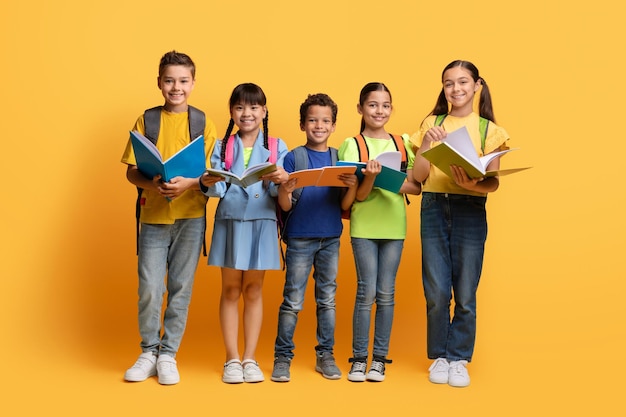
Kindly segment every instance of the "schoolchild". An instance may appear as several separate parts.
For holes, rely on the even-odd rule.
[[[287,148],[283,140],[276,138],[276,160],[277,170],[264,176],[263,180],[244,188],[234,184],[228,184],[219,177],[204,174],[200,180],[202,191],[209,196],[216,196],[220,198],[216,211],[208,264],[221,267],[222,287],[220,301],[220,321],[226,353],[222,379],[226,383],[259,382],[264,381],[264,376],[255,356],[261,328],[263,312],[262,293],[265,270],[280,270],[280,260],[275,198],[277,194],[276,185],[286,181],[288,175],[282,167]],[[223,170],[228,141],[232,141],[233,148],[231,172],[239,176],[248,167],[270,160],[270,138],[268,134],[268,114],[265,94],[259,86],[251,83],[237,85],[232,92],[229,103],[231,118],[224,138],[216,143],[211,159],[211,167]],[[244,351],[241,357],[238,346],[239,318],[239,301],[241,297],[244,303],[243,316]],[[238,131],[233,137],[231,133],[236,124]]]
[[[476,294],[482,269],[485,242],[487,234],[486,205],[487,193],[497,191],[499,184],[499,178],[471,179],[461,167],[451,166],[452,177],[448,176],[420,155],[437,144],[450,132],[466,125],[477,152],[481,155],[504,149],[509,136],[503,128],[496,125],[488,86],[475,65],[467,61],[457,60],[447,65],[442,72],[442,88],[434,108],[424,120],[412,139],[418,147],[413,173],[415,180],[424,184],[421,207],[422,276],[427,310],[427,353],[429,358],[434,360],[429,369],[429,380],[434,383],[447,384],[457,387],[464,387],[470,384],[470,378],[466,366],[471,361],[474,349],[476,329]],[[483,146],[481,146],[480,118],[488,119],[487,134]],[[488,171],[498,169],[500,163],[497,157],[488,167]],[[479,90],[478,115],[474,110],[475,95]],[[454,311],[451,319],[450,306],[454,297]]]
[[[286,271],[283,298],[278,317],[278,329],[275,345],[275,359],[271,380],[278,382],[290,381],[290,365],[294,355],[295,344],[293,339],[299,313],[303,307],[308,280],[313,267],[313,273],[317,323],[316,370],[329,379],[339,379],[342,374],[336,364],[333,352],[335,340],[335,302],[340,241],[343,226],[341,213],[350,207],[355,197],[357,181],[356,174],[344,174],[339,177],[347,188],[337,187],[300,187],[301,194],[295,200],[293,191],[299,187],[295,178],[280,185],[278,199],[281,209],[287,213],[283,236],[286,243],[285,261]],[[308,168],[320,168],[333,165],[333,153],[338,152],[328,146],[328,139],[335,130],[338,106],[327,94],[308,95],[300,107],[300,128],[306,135],[306,144],[289,152],[285,158],[284,167],[287,172]],[[305,152],[307,163],[305,167],[298,167],[296,152]]]
[[[383,381],[385,377],[385,365],[392,362],[387,358],[394,311],[395,282],[406,233],[406,219],[405,194],[420,194],[420,184],[413,179],[412,169],[414,156],[408,135],[403,135],[402,140],[407,154],[407,177],[398,194],[372,185],[381,170],[381,164],[375,159],[380,153],[397,150],[394,139],[384,128],[392,113],[392,100],[390,90],[382,83],[373,82],[365,85],[361,91],[357,108],[362,117],[360,133],[364,136],[369,152],[369,160],[362,171],[364,176],[358,187],[350,216],[350,234],[357,275],[357,289],[353,317],[352,365],[347,379],[354,382],[366,381]],[[339,160],[360,161],[356,139],[351,137],[345,140],[339,149]],[[366,374],[369,351],[370,322],[374,303],[376,304],[371,367]]]
[[[185,329],[196,269],[204,239],[206,198],[200,191],[197,178],[176,177],[168,182],[162,181],[160,175],[148,179],[138,170],[130,139],[121,160],[127,167],[127,180],[141,190],[140,200],[140,230],[138,238],[138,318],[142,352],[133,366],[126,371],[124,379],[128,381],[142,381],[156,374],[160,384],[177,384],[180,379],[175,359]],[[157,82],[165,101],[160,111],[160,126],[156,145],[164,159],[169,158],[191,141],[190,132],[188,99],[195,85],[195,65],[188,55],[174,51],[165,53],[160,61]],[[211,120],[205,119],[204,142],[207,162],[212,151],[216,136],[215,126]],[[143,134],[147,131],[143,114],[137,120],[133,128]],[[161,323],[163,296],[167,292],[167,302]]]

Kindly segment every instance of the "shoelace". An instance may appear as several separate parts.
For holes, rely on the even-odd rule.
[[[366,363],[364,362],[354,361],[353,363],[351,372],[353,373],[360,372],[365,372],[366,367]]]
[[[383,362],[377,361],[372,361],[371,368],[370,366],[370,371],[375,371],[381,374],[385,373],[384,372],[385,366]]]
[[[176,369],[175,364],[174,362],[167,361],[163,361],[158,363],[161,372],[172,372]]]
[[[457,374],[463,374],[466,369],[465,368],[463,364],[459,362],[451,364],[450,369],[451,372]]]
[[[431,366],[429,370],[436,372],[445,372],[450,367],[445,359],[437,359]]]

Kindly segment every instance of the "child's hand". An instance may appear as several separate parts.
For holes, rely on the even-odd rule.
[[[283,193],[288,194],[293,192],[297,187],[297,180],[298,179],[294,178],[293,179],[289,179],[288,181],[282,183],[278,189],[279,193]]]
[[[443,140],[447,136],[447,132],[440,126],[435,126],[431,128],[425,133],[423,140],[423,142],[427,142],[430,143],[439,141]]]
[[[366,167],[362,169],[362,173],[366,176],[371,176],[375,177],[376,176],[380,173],[382,169],[382,165],[378,161],[374,160],[371,160],[367,162]]]
[[[340,174],[338,178],[343,182],[346,187],[354,187],[358,185],[358,177],[354,174]]]
[[[178,197],[184,193],[188,189],[192,187],[197,184],[197,179],[193,178],[189,178],[178,176],[173,178],[168,182],[161,181],[159,188],[159,193],[170,201]]]
[[[289,179],[289,174],[281,167],[277,167],[277,170],[276,170],[261,177],[262,180],[265,180],[273,182],[276,184],[281,184],[285,182]]]
[[[473,179],[468,176],[466,172],[462,167],[455,165],[450,165],[451,171],[453,177],[452,178],[456,184],[465,189],[473,191],[476,185],[481,179]]]
[[[206,187],[208,187],[212,186],[216,183],[224,180],[224,178],[219,176],[211,175],[206,172],[204,172],[200,178],[201,183]]]

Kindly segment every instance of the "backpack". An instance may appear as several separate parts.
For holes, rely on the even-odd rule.
[[[279,230],[279,234],[280,240],[285,241],[284,234],[288,220],[296,205],[305,187],[301,187],[295,189],[292,193],[291,201],[292,203],[291,211],[285,212],[277,206]],[[298,146],[292,150],[294,157],[294,172],[308,169],[308,155],[305,146]],[[338,156],[338,152],[336,148],[329,147],[331,158],[331,165],[334,166],[337,164]]]
[[[488,130],[489,120],[483,117],[479,117],[479,129],[481,140],[481,151],[484,155],[485,143],[486,139]],[[444,120],[447,116],[447,114],[436,115],[435,126],[441,126]]]
[[[144,122],[145,132],[144,136],[149,139],[152,143],[156,145],[160,129],[161,113],[163,106],[157,106],[144,111]],[[206,117],[204,112],[192,106],[188,106],[188,110],[190,137],[192,141],[199,136],[204,134],[206,123]],[[137,186],[138,194],[136,205],[136,235],[137,245],[136,250],[138,255],[139,244],[138,244],[140,228],[140,217],[142,200],[141,196],[143,189]],[[203,255],[207,257],[206,248],[206,236],[203,243]]]

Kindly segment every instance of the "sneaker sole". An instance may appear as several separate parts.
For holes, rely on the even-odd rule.
[[[369,381],[376,382],[380,382],[384,381],[385,377],[385,375],[375,374],[367,374],[366,376],[366,380]]]
[[[290,377],[283,376],[279,377],[276,377],[272,376],[271,379],[271,381],[276,382],[288,382],[290,381]]]
[[[266,379],[263,377],[249,378],[245,378],[244,376],[244,382],[249,383],[257,383],[262,382]]]
[[[237,378],[224,378],[223,376],[222,380],[224,383],[231,384],[239,384],[244,382],[243,376],[241,379]]]
[[[466,387],[470,385],[470,381],[458,383],[453,381],[448,381],[448,385],[452,387],[461,388],[462,388]]]
[[[159,384],[164,385],[172,385],[176,384],[180,382],[180,377],[172,377],[170,378],[159,378],[158,380]]]
[[[429,381],[432,383],[437,384],[446,384],[448,383],[448,379],[446,378],[438,379],[429,377]]]
[[[321,373],[324,378],[331,380],[336,380],[341,378],[341,374],[325,374],[321,368],[316,366],[315,370],[317,371],[315,372]]]
[[[152,373],[147,374],[149,375],[143,376],[130,376],[126,374],[125,373],[124,379],[125,381],[132,382],[141,382],[146,380],[151,377],[156,375],[156,370]]]
[[[363,382],[366,380],[366,376],[364,375],[350,375],[349,373],[348,378],[348,380],[352,382]]]

